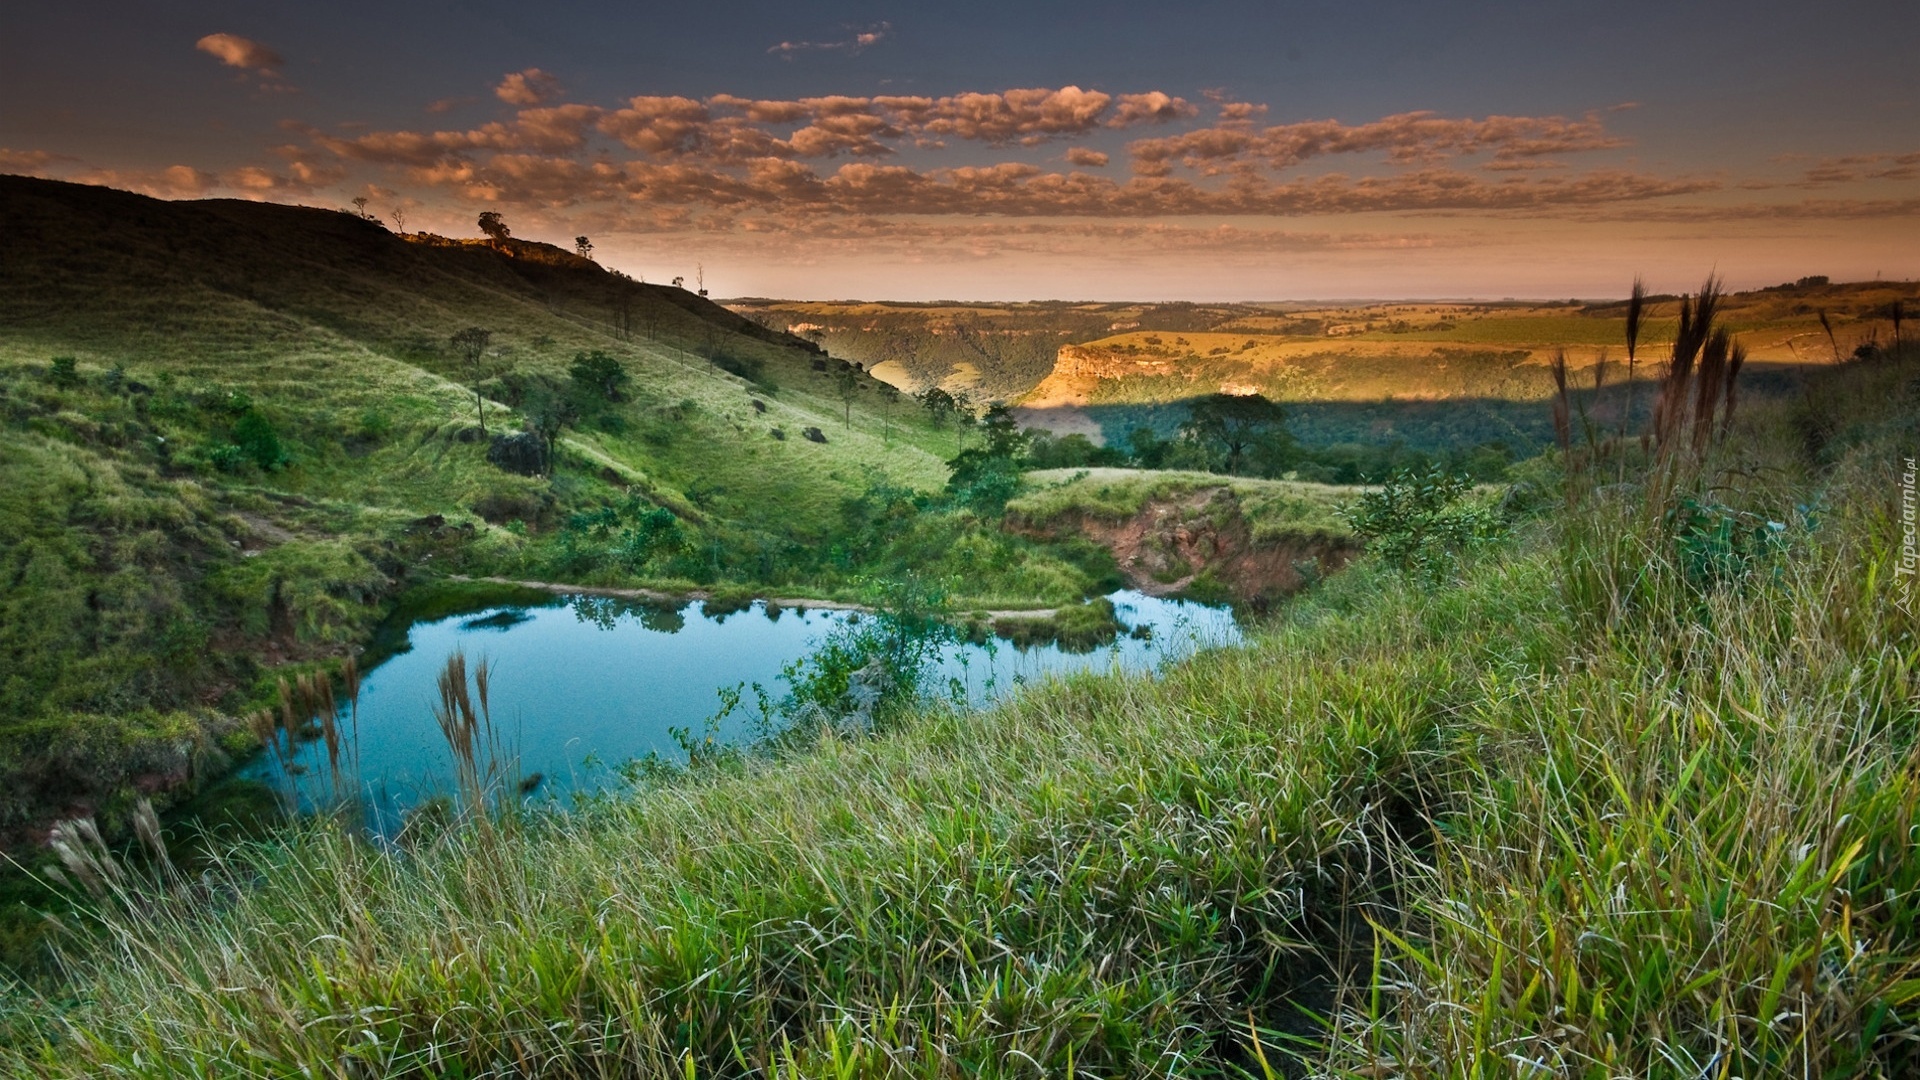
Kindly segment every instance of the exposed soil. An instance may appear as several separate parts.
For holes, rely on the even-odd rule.
[[[1353,541],[1313,535],[1256,541],[1231,490],[1216,487],[1176,499],[1151,501],[1131,517],[1115,520],[1075,512],[1037,524],[1014,519],[1008,523],[1017,530],[1049,538],[1075,532],[1109,548],[1133,590],[1161,597],[1222,588],[1236,602],[1258,608],[1296,592],[1319,577],[1342,568],[1359,550]]]

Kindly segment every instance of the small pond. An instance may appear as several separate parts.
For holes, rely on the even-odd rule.
[[[775,697],[787,691],[780,673],[858,613],[754,604],[745,610],[709,615],[700,601],[666,605],[576,594],[533,605],[498,606],[412,623],[403,649],[363,674],[357,717],[358,772],[375,831],[391,828],[407,807],[454,788],[449,751],[434,716],[438,677],[455,649],[491,665],[490,703],[494,726],[522,776],[542,775],[539,794],[550,797],[596,787],[615,778],[614,765],[653,753],[673,762],[686,758],[669,729],[684,728],[703,736],[723,706],[721,691],[758,683]],[[941,692],[958,692],[976,707],[1029,681],[1082,670],[1145,670],[1201,647],[1238,642],[1240,633],[1230,609],[1121,591],[1109,595],[1121,622],[1132,630],[1104,645],[1075,653],[1050,644],[1021,648],[1002,640],[950,646],[934,679]],[[721,720],[716,734],[726,741],[752,737],[757,711],[748,705]],[[289,779],[276,759],[265,754],[241,771],[243,777],[286,786]],[[293,754],[294,772],[312,777],[325,769],[322,744],[307,741]]]

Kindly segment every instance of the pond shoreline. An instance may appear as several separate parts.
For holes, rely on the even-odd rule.
[[[698,745],[748,745],[792,718],[782,711],[788,685],[798,692],[824,642],[859,649],[869,622],[845,603],[829,608],[723,602],[708,611],[684,594],[666,601],[634,590],[583,590],[469,579],[448,598],[469,603],[432,603],[401,614],[391,636],[405,640],[381,662],[364,667],[344,725],[352,787],[380,821],[399,822],[407,809],[454,787],[442,719],[451,656],[463,655],[490,672],[480,701],[492,745],[520,775],[542,775],[548,795],[597,791],[621,780],[618,763],[648,760],[682,761]],[[1017,620],[1024,634],[1002,644],[970,633],[944,638],[914,672],[915,689],[963,709],[982,708],[1031,681],[1116,668],[1146,672],[1195,648],[1240,640],[1232,612],[1122,590],[1070,611],[1056,628],[1039,619]],[[305,799],[302,777],[320,778],[316,800],[339,795],[325,778],[341,775],[331,746],[308,738],[290,743],[280,755],[257,756],[236,771],[237,780],[259,782],[296,800]],[[1094,641],[1088,629],[1109,631]]]
[[[578,594],[680,603],[711,600],[713,595],[710,591],[695,589],[682,592],[671,592],[640,587],[611,587],[512,579],[494,576],[476,578],[464,575],[448,575],[447,580],[518,587],[562,595]],[[783,608],[862,612],[870,614],[876,611],[873,607],[844,601],[777,597],[755,597],[754,599]],[[1047,619],[1058,615],[1059,608],[983,610],[979,613],[990,619]]]

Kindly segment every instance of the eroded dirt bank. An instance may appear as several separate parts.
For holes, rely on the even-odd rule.
[[[1155,597],[1189,593],[1201,599],[1227,599],[1259,609],[1300,590],[1321,576],[1339,570],[1358,553],[1358,544],[1351,539],[1308,533],[1256,537],[1231,490],[1216,487],[1172,498],[1150,499],[1134,514],[1116,519],[1074,510],[1036,522],[1016,513],[1008,517],[1010,529],[1048,538],[1079,534],[1111,550],[1131,588]]]

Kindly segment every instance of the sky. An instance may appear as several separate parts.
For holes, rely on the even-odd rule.
[[[1910,0],[1613,0],[1096,3],[650,2],[11,0],[0,6],[0,170],[123,187],[165,198],[234,197],[345,209],[358,197],[392,227],[473,237],[478,213],[497,210],[517,237],[569,246],[585,235],[600,262],[651,281],[701,277],[714,296],[902,300],[1226,300],[1620,296],[1638,274],[1656,291],[1683,291],[1714,271],[1738,289],[1823,273],[1837,280],[1920,277],[1920,4]]]

